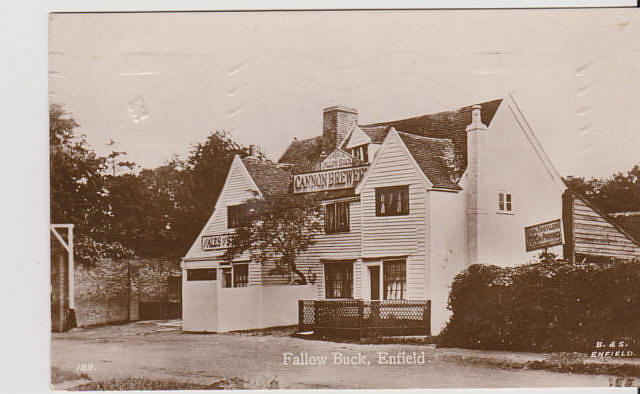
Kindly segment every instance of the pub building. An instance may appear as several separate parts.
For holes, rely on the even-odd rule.
[[[552,252],[575,261],[590,255],[631,258],[640,256],[640,243],[579,196],[569,191],[542,148],[513,95],[465,107],[456,110],[367,125],[358,124],[358,110],[337,105],[323,110],[323,133],[316,137],[292,142],[277,163],[257,157],[254,146],[248,158],[235,156],[212,215],[183,259],[183,330],[215,332],[296,324],[298,320],[297,299],[427,300],[431,301],[430,332],[437,335],[450,316],[446,308],[449,287],[455,275],[476,262],[505,266],[531,262],[545,245]],[[252,261],[248,253],[230,263],[221,258],[231,235],[242,219],[242,202],[257,195],[261,197],[285,193],[321,193],[325,231],[296,263],[312,284],[292,286],[295,275],[273,274],[269,265]],[[525,241],[525,234],[535,234],[537,223],[539,231],[553,231],[539,236],[542,243],[535,247],[536,239]],[[619,246],[604,245],[594,249],[594,244],[610,244],[611,239],[619,240]],[[561,217],[566,224],[559,230]]]

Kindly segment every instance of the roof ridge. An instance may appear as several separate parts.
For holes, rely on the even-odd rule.
[[[453,143],[453,142],[452,138],[436,137],[431,137],[407,132],[396,130],[396,132],[400,135],[404,135],[409,136],[414,138],[432,140],[446,141],[447,142]]]
[[[405,121],[416,120],[424,117],[440,115],[448,113],[454,113],[466,108],[470,108],[474,105],[479,105],[493,103],[497,101],[503,101],[504,97],[498,98],[481,102],[479,103],[458,107],[452,110],[448,110],[437,112],[424,114],[411,117],[393,120],[389,121],[385,121],[373,123],[363,125],[361,126],[368,127],[381,126],[388,125],[391,123],[395,123]]]

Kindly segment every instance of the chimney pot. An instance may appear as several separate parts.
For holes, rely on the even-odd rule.
[[[471,122],[467,127],[467,131],[476,130],[486,130],[487,126],[482,123],[481,116],[481,106],[477,104],[471,107],[472,109],[472,117]]]
[[[257,158],[258,156],[258,150],[256,145],[252,144],[249,147],[249,156],[253,158]]]

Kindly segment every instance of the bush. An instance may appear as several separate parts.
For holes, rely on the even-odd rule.
[[[544,256],[544,261],[510,268],[476,264],[456,276],[453,282],[449,298],[448,308],[452,311],[452,317],[441,335],[441,346],[483,349],[548,352],[553,351],[590,352],[596,350],[596,341],[603,341],[607,346],[611,340],[623,341],[629,346],[623,349],[617,348],[612,350],[631,350],[638,354],[640,339],[640,262],[614,262],[601,265],[576,265]]]

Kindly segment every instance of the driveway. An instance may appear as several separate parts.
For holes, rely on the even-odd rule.
[[[94,381],[116,378],[138,377],[204,384],[235,377],[251,382],[254,387],[267,387],[268,382],[276,380],[279,388],[387,388],[457,388],[599,386],[609,386],[609,377],[602,375],[583,375],[527,370],[513,370],[491,367],[467,361],[484,352],[456,349],[439,349],[426,345],[370,345],[299,339],[286,336],[256,336],[235,334],[187,334],[180,331],[179,324],[155,322],[138,322],[124,325],[72,330],[66,333],[52,334],[51,357],[52,366],[63,372],[84,372]],[[536,357],[511,352],[508,357]],[[382,363],[392,361],[394,355],[398,364]],[[58,388],[66,388],[64,381]]]

